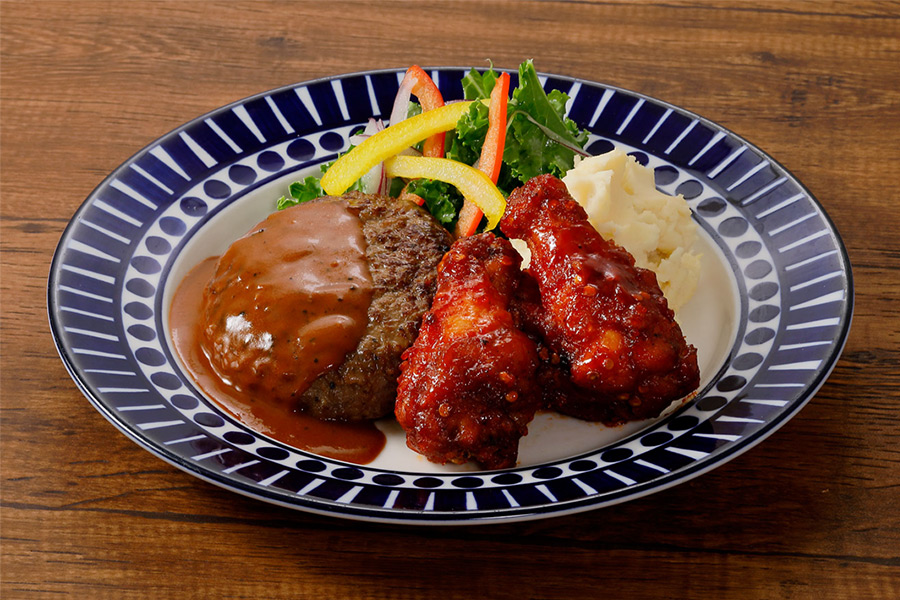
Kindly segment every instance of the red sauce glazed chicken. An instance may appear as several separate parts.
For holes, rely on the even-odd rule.
[[[511,194],[500,227],[507,236],[524,240],[532,253],[528,273],[536,280],[539,295],[525,285],[514,309],[525,320],[524,328],[539,339],[543,361],[541,379],[550,407],[564,414],[611,425],[658,416],[671,402],[692,393],[700,383],[696,350],[686,342],[653,272],[635,266],[633,257],[621,247],[604,239],[591,225],[583,208],[570,196],[564,182],[547,174],[534,178]]]
[[[509,309],[524,275],[520,268],[521,259],[507,240],[485,233],[458,240],[443,258],[438,268],[437,290],[430,311],[425,315],[416,341],[404,354],[395,413],[400,425],[406,430],[408,446],[434,462],[462,463],[472,459],[489,470],[516,466],[519,439],[527,433],[527,425],[543,402],[536,375],[539,361],[535,342],[521,331]]]

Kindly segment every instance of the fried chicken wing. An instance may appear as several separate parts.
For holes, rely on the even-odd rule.
[[[460,463],[473,459],[489,470],[516,465],[518,445],[542,400],[536,376],[539,361],[535,343],[517,327],[508,307],[522,279],[521,260],[507,240],[486,233],[461,239],[454,244],[439,264],[437,290],[430,310],[425,316],[416,341],[404,354],[395,413],[398,421],[407,433],[407,445],[432,461]]]
[[[583,208],[571,198],[564,183],[552,176],[544,175],[534,178],[511,194],[500,228],[508,237],[524,239],[532,253],[528,272],[537,280],[538,296],[525,285],[514,309],[524,322],[524,327],[543,341],[541,378],[553,409],[587,420],[598,420],[610,424],[656,416],[672,402],[694,391],[700,382],[695,349],[686,342],[652,271],[636,267],[630,253],[603,238],[590,224]]]

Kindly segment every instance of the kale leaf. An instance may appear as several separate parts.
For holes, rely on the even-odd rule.
[[[557,140],[563,141],[573,147],[583,148],[587,140],[587,133],[580,130],[572,120],[565,117],[565,106],[569,96],[555,89],[549,95],[544,91],[531,60],[522,63],[519,68],[519,85],[513,92],[508,113],[508,127],[503,161],[508,164],[514,177],[523,183],[537,175],[548,172],[560,178],[573,167],[575,152]]]
[[[406,192],[418,195],[425,200],[425,208],[441,223],[448,229],[452,231],[458,217],[458,213],[463,203],[463,197],[453,185],[432,179],[417,179],[409,182],[406,188]]]

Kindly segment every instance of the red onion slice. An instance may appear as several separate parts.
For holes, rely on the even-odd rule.
[[[381,193],[386,189],[384,168],[383,162],[376,165],[361,177],[361,191],[368,194]],[[363,132],[350,137],[350,143],[354,145],[359,145],[364,140],[385,128],[383,121],[370,118]]]
[[[390,117],[389,123],[393,125],[402,121],[407,118],[412,91],[414,84],[413,78],[407,75],[402,80],[394,100]]]

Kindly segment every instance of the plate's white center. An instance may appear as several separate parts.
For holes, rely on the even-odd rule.
[[[696,248],[703,256],[703,267],[696,295],[678,312],[678,318],[689,343],[697,347],[702,389],[726,361],[734,340],[739,313],[738,296],[730,268],[714,241],[700,229]],[[168,307],[176,287],[191,268],[206,258],[219,255],[236,239],[262,220],[273,210],[275,200],[283,194],[290,182],[302,179],[308,172],[295,172],[268,183],[248,193],[217,214],[189,240],[177,258],[166,282],[163,300],[164,322],[168,322]],[[519,466],[529,466],[573,456],[598,449],[653,425],[655,420],[636,422],[613,428],[552,413],[537,414],[529,429],[529,433],[520,443]],[[376,468],[420,472],[477,471],[477,465],[439,465],[431,463],[406,447],[404,433],[394,419],[383,419],[377,423],[387,437],[386,446],[377,459],[368,465]],[[318,171],[317,167],[310,170],[309,175]]]

